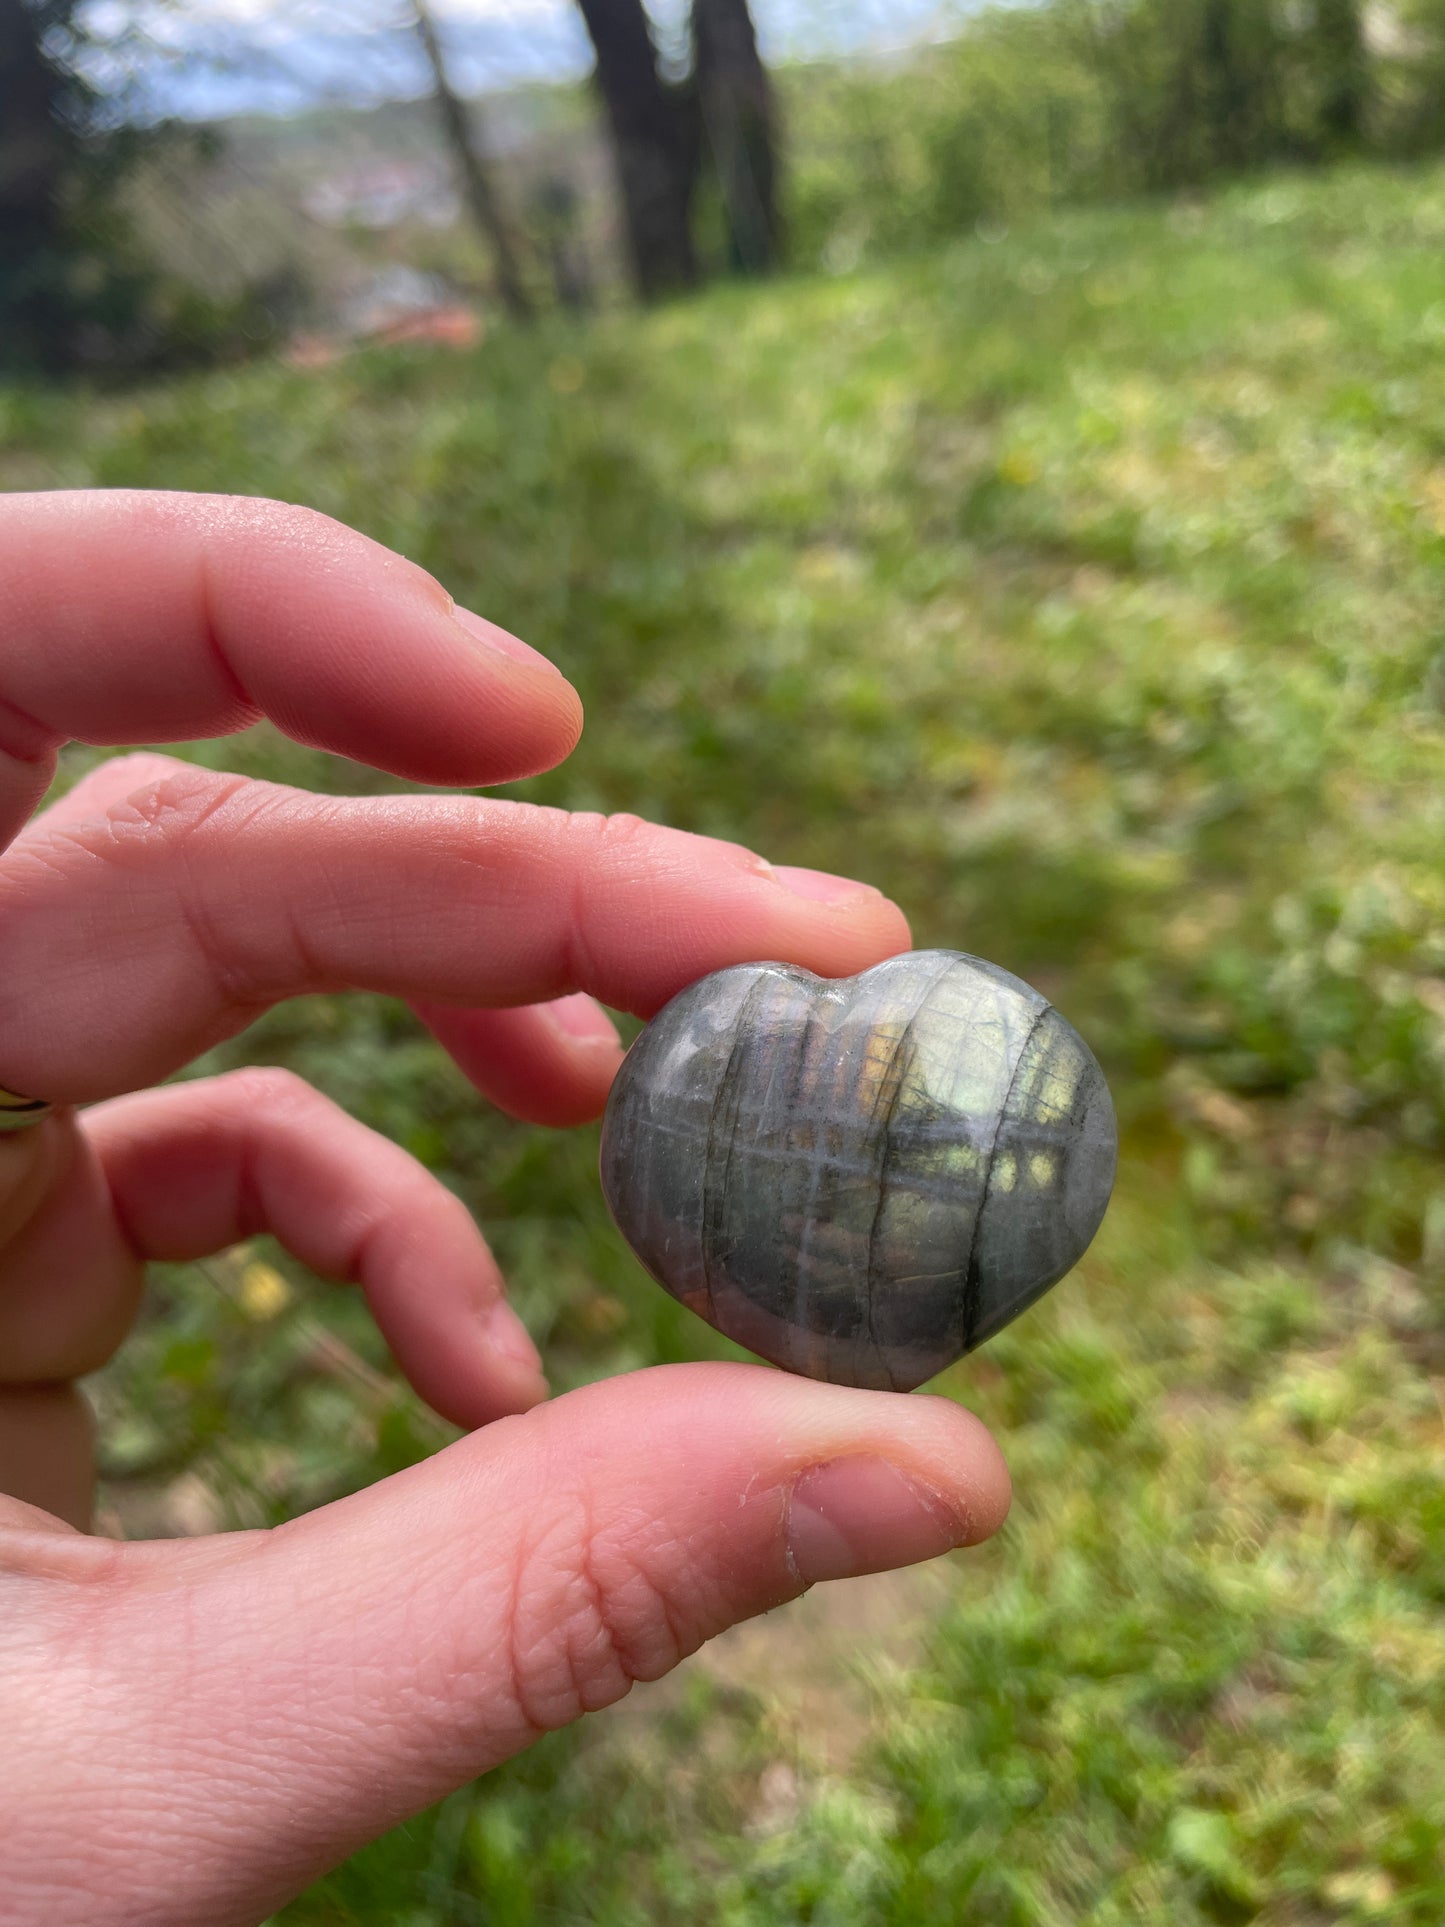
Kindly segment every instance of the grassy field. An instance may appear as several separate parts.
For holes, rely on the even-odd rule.
[[[313,504],[396,546],[561,662],[588,702],[588,735],[567,767],[516,792],[577,807],[633,810],[878,882],[904,903],[920,942],[978,950],[1039,983],[1088,1034],[1112,1074],[1125,1135],[1118,1197],[1097,1247],[1069,1282],[941,1384],[997,1427],[1015,1474],[1017,1506],[999,1541],[918,1578],[836,1589],[746,1631],[617,1714],[555,1739],[359,1857],[279,1917],[290,1927],[389,1921],[412,1927],[974,1923],[981,1927],[1294,1927],[1445,1920],[1445,864],[1445,172],[1268,179],[1202,204],[1079,214],[859,276],[793,282],[525,340],[498,335],[471,357],[371,353],[318,377],[264,365],[119,398],[0,394],[0,485],[123,484],[263,492]],[[135,1532],[279,1519],[430,1451],[443,1434],[400,1390],[357,1304],[261,1248],[158,1277],[144,1328],[101,1385],[109,1515]],[[610,1230],[594,1179],[595,1138],[527,1130],[487,1115],[400,1010],[339,998],[283,1008],[222,1056],[289,1062],[442,1173],[484,1220],[558,1385],[727,1347],[643,1279]],[[336,791],[385,783],[260,733],[195,755]]]

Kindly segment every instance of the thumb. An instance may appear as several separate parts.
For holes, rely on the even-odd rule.
[[[977,1420],[947,1400],[845,1390],[742,1365],[663,1366],[594,1386],[494,1425],[383,1484],[274,1531],[186,1545],[111,1547],[76,1610],[83,1633],[48,1614],[68,1672],[87,1654],[88,1690],[47,1700],[83,1706],[89,1756],[126,1762],[167,1822],[88,1834],[87,1922],[253,1923],[359,1845],[556,1727],[622,1697],[634,1681],[658,1678],[719,1630],[794,1597],[814,1582],[910,1563],[988,1536],[1007,1512],[1009,1481],[997,1450]],[[51,1808],[72,1894],[79,1821]],[[79,1920],[57,1903],[47,1922]],[[123,1909],[94,1911],[98,1892]]]

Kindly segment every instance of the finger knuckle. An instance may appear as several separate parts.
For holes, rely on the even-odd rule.
[[[307,505],[288,502],[275,497],[252,497],[241,500],[240,508],[249,532],[263,534],[277,543],[303,545],[309,548],[332,547],[343,541],[354,547],[361,539],[356,532],[334,518]]]
[[[682,1578],[678,1553],[665,1528],[652,1519],[600,1523],[587,1496],[578,1495],[554,1513],[547,1527],[518,1546],[512,1576],[510,1667],[515,1698],[530,1726],[547,1731],[624,1697],[634,1682],[659,1678],[702,1641],[689,1636],[673,1602]]]
[[[659,830],[640,816],[627,812],[609,813],[575,813],[570,820],[570,832],[581,840],[580,860],[574,863],[572,892],[568,915],[565,972],[569,986],[587,987],[610,1002],[618,993],[603,956],[592,945],[598,904],[621,883],[632,884],[640,880],[645,889],[651,882]]]
[[[223,820],[229,830],[243,818],[254,814],[254,802],[243,793],[266,788],[233,775],[222,775],[169,759],[141,754],[132,759],[137,782],[117,796],[113,778],[105,781],[94,799],[95,811],[57,824],[39,823],[7,857],[6,874],[11,887],[47,890],[58,884],[69,889],[98,868],[143,875],[181,863],[184,871],[190,867],[192,845],[205,828]]]
[[[577,812],[570,819],[574,834],[580,837],[592,862],[618,861],[624,866],[632,862],[658,835],[657,828],[638,815],[627,812],[610,813]]]
[[[247,779],[177,764],[159,773],[153,772],[128,795],[110,807],[99,825],[78,830],[98,853],[143,856],[148,862],[163,851],[170,855],[254,787]]]
[[[645,846],[657,836],[654,827],[640,816],[626,811],[603,816],[600,823],[599,840],[605,852],[631,858],[640,846]]]

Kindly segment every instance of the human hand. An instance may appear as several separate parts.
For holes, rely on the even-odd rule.
[[[844,1390],[745,1365],[645,1370],[547,1403],[539,1362],[476,1228],[458,1201],[412,1160],[290,1076],[265,1069],[155,1090],[145,1088],[283,997],[352,987],[408,997],[484,1093],[515,1113],[558,1124],[597,1115],[621,1051],[593,996],[645,1016],[706,970],[768,956],[839,976],[864,968],[908,942],[901,915],[873,890],[768,865],[740,848],[647,825],[470,798],[326,799],[149,755],[108,762],[33,823],[60,745],[222,735],[268,714],[289,735],[431,785],[477,786],[544,769],[570,752],[581,724],[575,692],[544,659],[464,612],[423,572],[308,511],[222,497],[60,494],[0,499],[0,1081],[68,1108],[0,1141],[0,1493],[0,1788],[0,1917],[21,1927],[227,1927],[257,1921],[360,1844],[558,1726],[663,1673],[714,1633],[829,1578],[906,1563],[988,1536],[1008,1507],[1007,1473],[978,1421],[946,1400]],[[479,1430],[421,1466],[274,1531],[129,1546],[83,1536],[91,1480],[88,1414],[72,1382],[106,1362],[134,1318],[144,1260],[195,1258],[266,1231],[320,1273],[359,1282],[408,1379],[440,1413]]]

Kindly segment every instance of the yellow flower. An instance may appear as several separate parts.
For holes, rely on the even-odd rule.
[[[276,1269],[262,1262],[250,1262],[244,1266],[240,1276],[239,1303],[246,1316],[258,1322],[266,1322],[278,1316],[291,1301],[292,1291],[287,1281]]]

